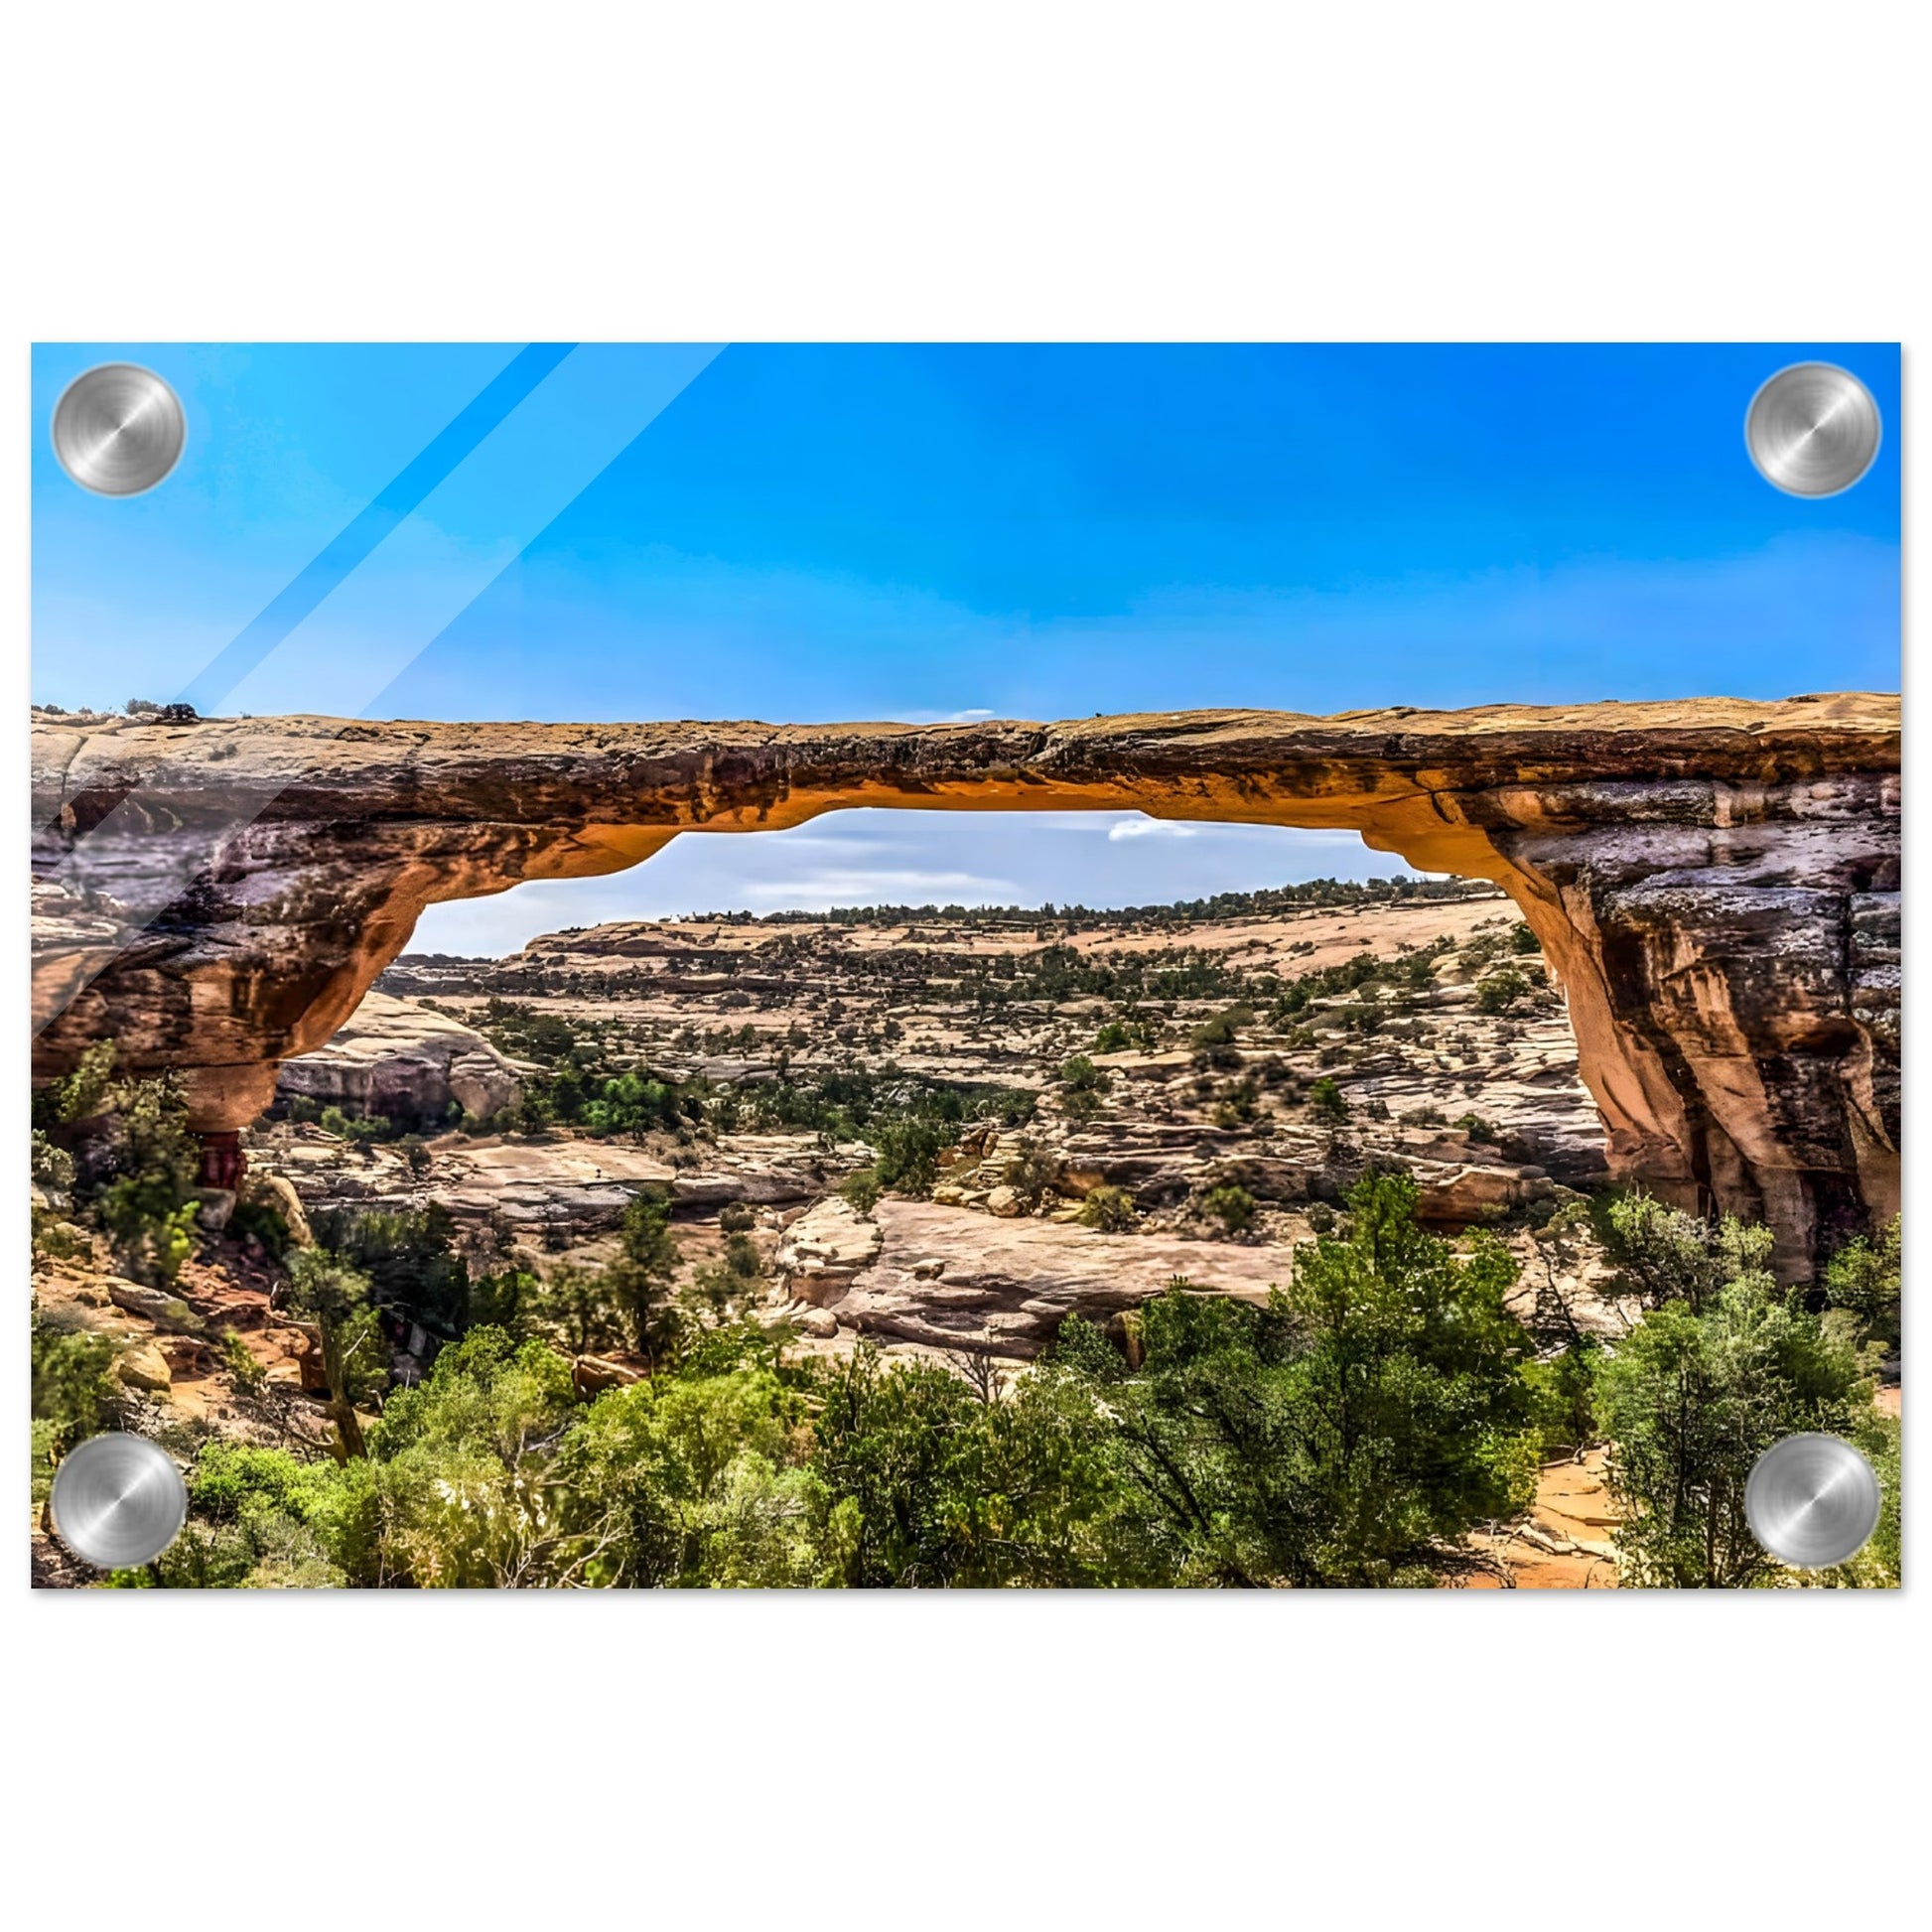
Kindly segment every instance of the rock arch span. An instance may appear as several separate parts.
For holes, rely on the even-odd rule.
[[[34,730],[35,1077],[64,1073],[94,1039],[114,1037],[129,1067],[181,1072],[200,1131],[229,1136],[266,1105],[280,1062],[326,1041],[408,938],[426,904],[635,866],[681,833],[785,828],[842,806],[976,810],[1139,810],[1156,817],[1350,830],[1420,869],[1487,878],[1510,892],[1566,991],[1585,1079],[1604,1116],[1610,1169],[1683,1205],[1759,1215],[1775,1228],[1784,1272],[1808,1268],[1822,1235],[1898,1208],[1900,714],[1896,696],[1834,693],[1763,704],[1734,700],[1353,713],[1327,718],[1249,710],[1131,715],[1049,724],[890,725],[360,723],[310,717],[172,725],[37,715]]]

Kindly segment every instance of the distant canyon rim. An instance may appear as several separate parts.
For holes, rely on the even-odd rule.
[[[776,830],[851,806],[997,811],[1138,810],[1156,818],[1348,830],[1419,869],[1490,880],[1511,895],[1562,987],[1612,1173],[1691,1210],[1735,1212],[1773,1227],[1780,1272],[1806,1274],[1824,1238],[1899,1206],[1900,700],[1892,694],[1837,693],[1761,702],[1728,699],[1340,714],[1208,710],[1034,724],[894,725],[372,723],[309,717],[181,721],[37,712],[33,722],[34,1077],[69,1072],[92,1042],[113,1038],[124,1069],[179,1074],[215,1182],[233,1178],[237,1135],[270,1101],[281,1062],[325,1043],[408,941],[423,907],[539,881],[609,875],[647,860],[678,833]]]

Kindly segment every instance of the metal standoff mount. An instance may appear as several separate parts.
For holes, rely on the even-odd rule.
[[[170,1546],[185,1524],[188,1502],[185,1481],[173,1460],[159,1445],[129,1433],[109,1432],[79,1443],[58,1465],[49,1499],[55,1528],[62,1542],[80,1560],[102,1569],[133,1568],[152,1562]]]
[[[1878,406],[1863,382],[1844,368],[1821,361],[1788,365],[1771,376],[1754,394],[1746,415],[1745,440],[1753,463],[1769,483],[1790,494],[1816,498],[1840,493],[1861,481],[1877,455],[1882,433]]]
[[[1785,1438],[1761,1454],[1748,1476],[1744,1496],[1745,1514],[1753,1534],[1766,1551],[1793,1569],[1829,1569],[1852,1559],[1868,1540],[1878,1524],[1882,1501],[1880,1483],[1868,1460],[1853,1444],[1835,1435],[1806,1433]]]
[[[162,377],[135,363],[103,363],[82,373],[66,388],[55,407],[51,434],[56,454],[69,478],[88,490],[110,496],[131,496],[155,487],[174,470],[186,444],[186,415],[179,397]]]

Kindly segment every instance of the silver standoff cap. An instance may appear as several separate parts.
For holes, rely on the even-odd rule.
[[[1881,413],[1867,388],[1852,372],[1827,362],[1805,362],[1790,365],[1772,375],[1755,393],[1747,411],[1745,437],[1751,459],[1761,474],[1780,490],[1803,497],[1824,497],[1848,489],[1864,476],[1877,454],[1881,437]]]
[[[105,363],[83,372],[65,389],[54,410],[52,437],[57,456],[70,478],[88,490],[111,496],[128,496],[146,491],[165,480],[180,459],[186,440],[186,417],[180,398],[162,377],[134,363]]]
[[[63,1543],[80,1560],[102,1569],[133,1568],[152,1562],[175,1540],[185,1523],[188,1501],[185,1481],[169,1454],[157,1444],[129,1433],[109,1432],[80,1443],[58,1464],[50,1498],[55,1528]]]
[[[1746,1481],[1743,1507],[1752,1533],[1765,1550],[1789,1567],[1811,1570],[1832,1568],[1848,1561],[1862,1549],[1878,1525],[1882,1499],[1879,1481],[1867,1458],[1851,1443],[1834,1435],[1807,1433],[1785,1438],[1760,1455]]]

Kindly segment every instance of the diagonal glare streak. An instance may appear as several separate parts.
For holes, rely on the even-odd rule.
[[[150,957],[157,965],[189,942],[184,926],[206,931],[211,904],[194,905],[196,897],[246,896],[260,860],[246,834],[303,777],[301,770],[273,773],[259,789],[219,793],[203,765],[183,784],[170,786],[167,753],[160,750],[138,785],[116,797],[90,795],[84,786],[50,801],[55,816],[37,837],[34,858],[36,917],[34,1034],[41,1035],[109,965]],[[687,349],[595,347],[579,356],[607,358],[582,376],[597,407],[573,444],[559,456],[555,423],[537,423],[520,445],[514,439],[515,410],[499,420],[498,431],[472,442],[464,464],[495,462],[514,474],[524,523],[508,556],[486,559],[484,581],[464,583],[455,605],[380,660],[373,690],[366,682],[353,712],[365,712],[409,665],[449,630],[720,353],[722,345]],[[161,860],[147,834],[158,823],[196,830]],[[523,460],[532,448],[542,453],[541,474],[532,479]]]
[[[501,425],[562,362],[574,344],[526,345],[182,691],[179,700],[208,714],[217,710],[247,676],[376,549],[378,545]]]

